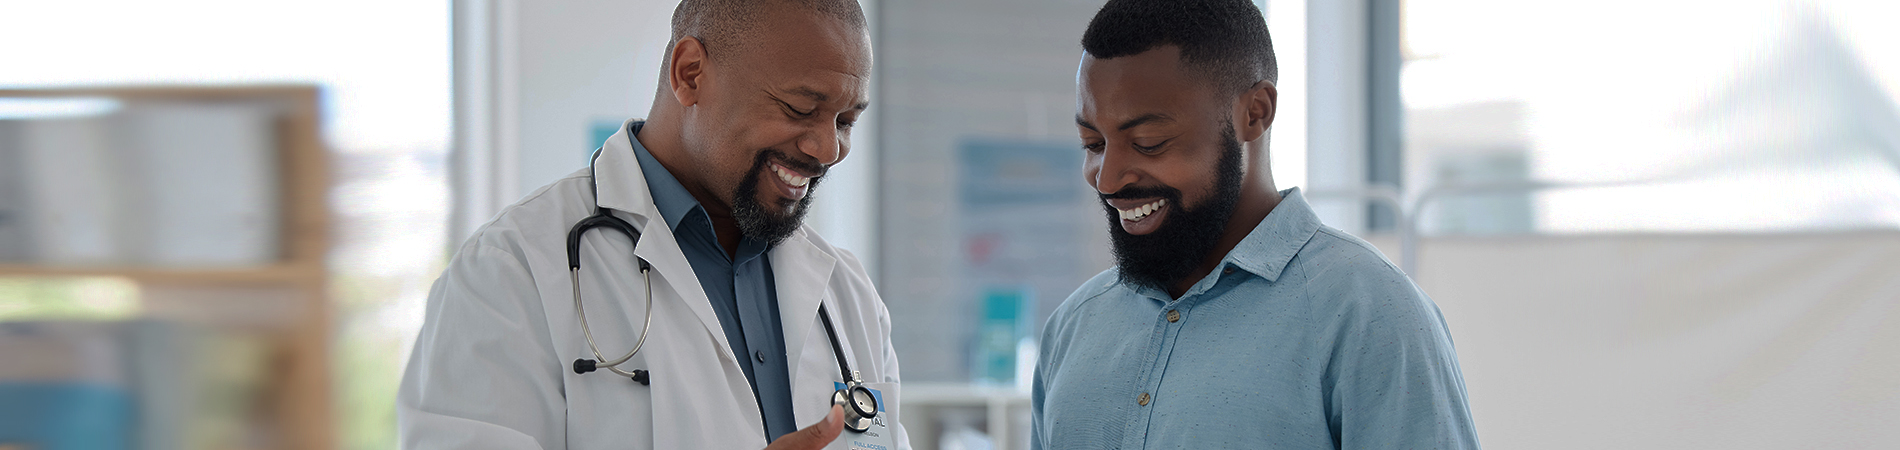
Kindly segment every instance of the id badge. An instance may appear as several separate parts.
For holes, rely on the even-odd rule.
[[[831,449],[854,450],[897,450],[892,422],[895,418],[887,416],[884,397],[880,390],[867,388],[877,400],[878,406],[878,414],[872,418],[872,423],[869,429],[861,433],[846,429],[842,430],[838,438],[826,448]],[[845,384],[840,382],[834,382],[834,389],[845,389]]]

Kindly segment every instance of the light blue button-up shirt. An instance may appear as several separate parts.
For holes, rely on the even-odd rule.
[[[1284,199],[1214,270],[1177,300],[1162,291],[1122,283],[1114,268],[1100,274],[1079,288],[1055,311],[1044,328],[1032,400],[1033,446],[1048,449],[1288,448],[1319,449],[1479,448],[1453,344],[1438,308],[1403,273],[1366,242],[1321,223],[1296,187],[1282,192]]]

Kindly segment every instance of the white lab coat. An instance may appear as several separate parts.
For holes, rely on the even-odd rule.
[[[582,245],[582,288],[589,324],[605,358],[622,356],[637,340],[646,305],[634,254],[652,263],[653,319],[645,346],[622,368],[650,370],[650,387],[604,370],[578,375],[570,367],[577,358],[591,358],[574,310],[564,243],[570,226],[593,212],[594,204],[585,168],[557,181],[504,210],[461,247],[430,293],[423,325],[399,390],[397,417],[402,447],[409,450],[462,449],[759,449],[767,444],[757,402],[708,300],[670,230],[656,208],[624,127],[607,142],[597,162],[600,204],[644,233],[637,244],[606,228],[589,231]],[[769,251],[788,354],[794,413],[798,428],[817,423],[829,411],[833,382],[840,380],[839,368],[816,311],[822,302],[837,324],[843,350],[868,387],[881,391],[899,448],[908,448],[908,437],[897,420],[900,401],[898,361],[890,343],[891,320],[860,262],[850,253],[827,243],[805,226]]]

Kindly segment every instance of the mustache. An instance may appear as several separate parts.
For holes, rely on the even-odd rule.
[[[793,158],[785,153],[776,150],[766,149],[759,153],[755,160],[754,171],[763,170],[765,162],[771,161],[804,174],[813,174],[809,177],[814,181],[824,177],[828,172],[828,166],[813,160],[801,160]]]
[[[1181,190],[1166,186],[1129,186],[1115,192],[1107,194],[1098,194],[1101,199],[1105,201],[1111,199],[1166,198],[1178,202],[1181,195]]]

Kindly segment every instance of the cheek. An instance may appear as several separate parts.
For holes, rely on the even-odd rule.
[[[712,183],[709,187],[723,193],[736,188],[748,174],[755,153],[746,144],[742,136],[729,136],[725,139],[721,139],[706,150],[705,166],[699,172]]]
[[[1172,184],[1182,191],[1183,200],[1190,205],[1201,205],[1203,201],[1212,197],[1217,191],[1219,159],[1215,158],[1197,158],[1193,161],[1175,165],[1179,169],[1170,174],[1179,182]]]
[[[722,178],[734,169],[736,142],[729,137],[713,142],[706,150],[705,162],[714,173],[709,175]]]

